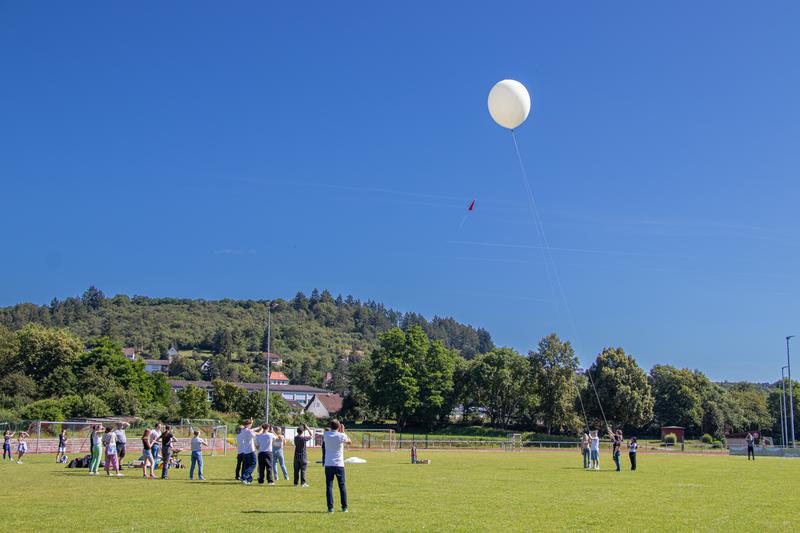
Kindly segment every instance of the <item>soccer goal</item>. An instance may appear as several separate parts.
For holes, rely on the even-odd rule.
[[[27,423],[27,427],[23,430],[29,435],[28,442],[29,453],[57,454],[58,450],[59,436],[62,430],[66,431],[66,454],[71,455],[91,452],[91,445],[89,441],[92,426],[96,424],[116,426],[120,424],[119,420],[100,418],[96,419],[88,419],[84,421],[34,421]]]
[[[370,429],[366,430],[356,430],[351,437],[355,436],[354,442],[357,442],[358,434],[360,434],[361,447],[369,449],[371,448],[386,449],[390,451],[396,451],[399,444],[396,435],[395,430],[391,429]]]
[[[209,445],[203,448],[203,455],[213,456],[226,455],[228,445],[227,438],[227,426],[217,419],[181,419],[181,425],[173,428],[173,432],[178,441],[180,447],[187,450],[191,450],[191,439],[195,430],[200,431],[200,437],[204,439]]]

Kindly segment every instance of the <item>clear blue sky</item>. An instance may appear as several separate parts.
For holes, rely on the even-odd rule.
[[[575,341],[584,364],[606,345],[621,345],[646,368],[659,361],[704,370],[714,379],[775,380],[784,354],[784,335],[800,332],[800,219],[800,39],[798,2],[584,2],[425,3],[337,2],[17,2],[0,0],[0,158],[2,246],[0,305],[76,295],[93,283],[109,294],[220,298],[291,298],[298,289],[324,288],[431,316],[443,315],[489,329],[497,343],[526,351],[551,330]],[[520,79],[533,92],[533,115],[517,132],[576,327],[553,298],[509,134],[490,121],[485,98],[493,83],[504,78]],[[460,226],[470,200],[476,199],[476,211]]]

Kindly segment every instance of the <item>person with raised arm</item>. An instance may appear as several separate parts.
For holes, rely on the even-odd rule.
[[[18,434],[18,438],[17,449],[18,455],[17,464],[23,464],[22,460],[28,449],[26,439],[29,436],[27,432],[21,431]]]
[[[303,488],[308,487],[306,480],[307,462],[307,443],[311,440],[313,436],[311,431],[306,424],[302,424],[294,438],[294,445],[295,447],[293,461],[293,468],[294,474],[293,478],[295,487],[299,482]]]
[[[9,430],[5,430],[3,437],[3,460],[7,459],[12,462],[13,458],[11,448],[11,440],[15,434]]]
[[[325,445],[325,459],[324,463],[326,482],[326,496],[328,512],[334,513],[333,484],[334,477],[337,479],[340,496],[342,512],[348,512],[348,507],[345,481],[344,458],[344,448],[345,444],[349,444],[351,441],[344,431],[344,427],[338,420],[334,419],[329,422],[328,430],[324,432],[323,437]]]
[[[63,428],[59,435],[58,440],[58,447],[57,451],[56,462],[59,463],[66,462],[67,458],[66,451],[67,441],[68,439],[66,430]]]
[[[265,474],[268,485],[274,485],[272,465],[273,455],[273,446],[276,436],[272,431],[271,426],[265,423],[261,427],[261,431],[256,437],[256,447],[258,451],[257,459],[258,465],[258,483],[263,484],[265,480]]]
[[[198,480],[204,480],[203,473],[203,469],[202,446],[208,446],[206,441],[200,437],[200,431],[196,429],[193,433],[193,437],[191,441],[191,464],[189,474],[189,479],[192,481],[196,465],[198,469]]]
[[[242,463],[241,482],[245,485],[252,485],[252,474],[256,467],[257,460],[256,455],[255,440],[256,436],[262,432],[260,428],[257,431],[252,429],[253,419],[248,419],[243,424],[240,432],[237,438],[237,444],[238,452],[242,457]]]
[[[176,440],[172,432],[172,428],[170,425],[166,425],[160,438],[161,444],[161,458],[162,470],[161,479],[168,479],[168,471],[170,467],[170,463],[173,447]]]

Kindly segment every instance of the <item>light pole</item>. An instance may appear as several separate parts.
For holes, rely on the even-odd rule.
[[[794,335],[786,336],[787,358],[787,365],[789,384],[789,401],[790,433],[792,444],[792,448],[796,447],[794,422],[793,403],[793,387],[791,373],[789,343],[790,339],[794,337]]]
[[[782,442],[783,448],[787,447],[788,430],[787,425],[787,416],[786,393],[786,383],[784,371],[788,367],[784,365],[781,369],[781,375],[782,393],[780,407],[781,405],[781,422]]]
[[[267,352],[266,357],[267,361],[266,370],[266,376],[265,380],[266,388],[265,411],[265,424],[269,424],[269,407],[270,385],[270,374],[271,348],[270,344],[271,338],[271,312],[272,302],[270,301],[268,305],[268,314],[267,337]]]

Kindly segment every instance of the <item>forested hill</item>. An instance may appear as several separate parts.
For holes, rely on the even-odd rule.
[[[231,360],[244,361],[265,348],[268,300],[221,300],[217,301],[118,295],[108,298],[98,289],[91,287],[80,297],[71,297],[64,300],[53,299],[50,305],[21,304],[0,309],[0,323],[12,329],[18,329],[29,323],[66,328],[87,341],[99,337],[107,337],[134,348],[145,357],[162,358],[171,345],[181,351],[192,350],[225,355]],[[420,325],[429,336],[459,351],[466,359],[490,351],[494,346],[488,331],[459,323],[452,319],[435,317],[429,321],[418,314],[397,312],[373,301],[362,302],[351,297],[333,296],[328,292],[314,289],[309,296],[299,291],[293,300],[272,300],[272,351],[287,356],[291,364],[289,369],[312,366],[318,373],[332,369],[338,359],[368,352],[376,343],[378,334],[396,326]]]

